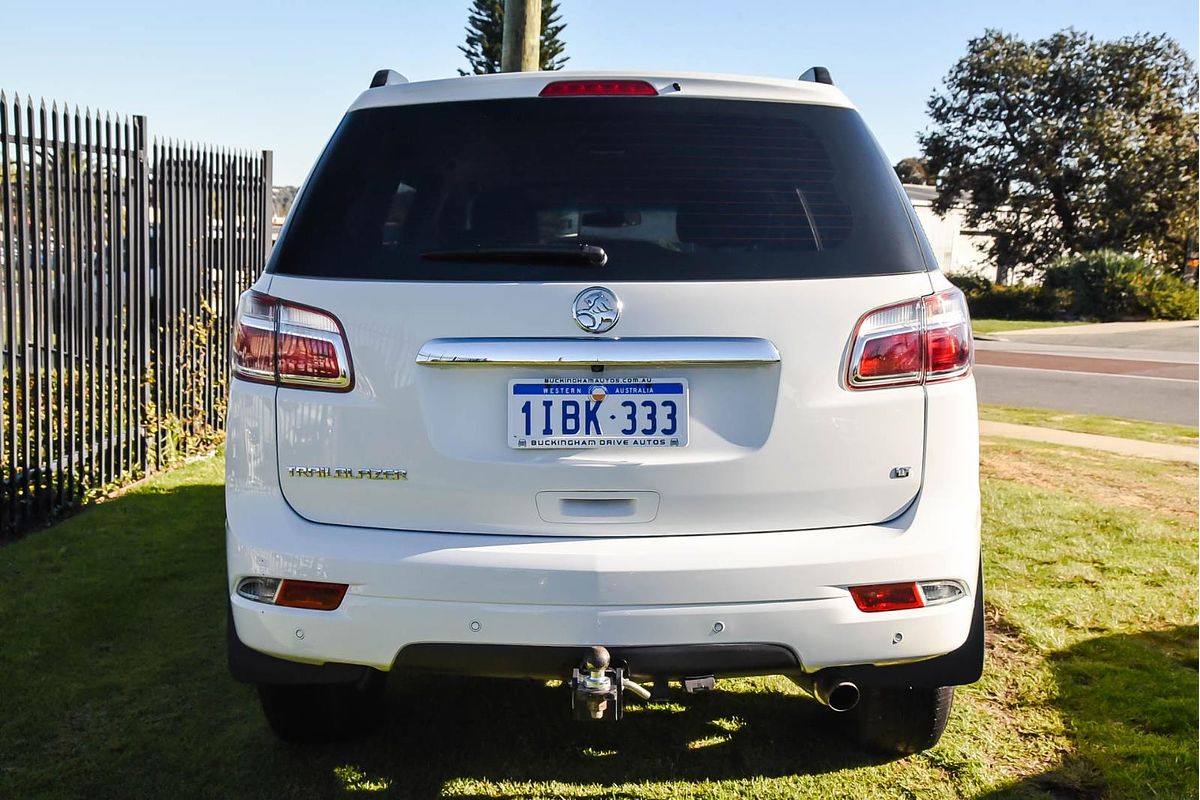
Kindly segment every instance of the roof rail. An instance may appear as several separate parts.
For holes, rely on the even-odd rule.
[[[403,75],[391,69],[380,69],[374,75],[370,83],[369,88],[375,88],[390,85],[403,84],[408,82],[408,79]]]
[[[820,66],[813,66],[803,73],[798,80],[814,82],[830,85],[834,85],[829,71],[826,67]]]

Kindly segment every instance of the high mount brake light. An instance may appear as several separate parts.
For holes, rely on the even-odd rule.
[[[546,85],[538,95],[542,97],[559,96],[653,96],[659,93],[651,84],[643,80],[610,80],[566,80],[554,81]]]
[[[922,384],[964,377],[969,374],[972,364],[972,344],[970,322],[965,298],[960,290],[953,288],[927,296],[874,309],[860,319],[854,331],[847,375],[847,386],[852,389],[868,389]]]
[[[232,371],[235,376],[245,380],[282,386],[330,391],[349,391],[353,385],[353,372],[345,333],[336,317],[324,311],[251,291],[244,293],[239,302],[234,328],[232,355]]]

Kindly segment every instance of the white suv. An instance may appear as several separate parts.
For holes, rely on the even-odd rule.
[[[978,679],[983,656],[977,421],[970,324],[962,295],[941,274],[901,187],[857,111],[818,67],[798,81],[674,73],[517,73],[411,83],[384,70],[350,108],[306,183],[265,270],[238,307],[226,455],[230,667],[235,677],[257,685],[271,726],[289,740],[353,735],[373,716],[386,673],[401,669],[564,680],[579,718],[620,719],[627,693],[664,696],[670,679],[698,692],[725,676],[784,674],[852,720],[866,745],[907,753],[934,745],[947,722],[954,686]]]

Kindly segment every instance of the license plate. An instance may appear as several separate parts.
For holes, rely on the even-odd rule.
[[[511,448],[533,449],[640,447],[681,447],[687,445],[688,425],[688,388],[686,379],[660,378],[631,378],[599,380],[564,377],[510,381],[508,404],[508,443]]]

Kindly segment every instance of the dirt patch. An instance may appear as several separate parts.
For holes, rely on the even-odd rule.
[[[1059,492],[1106,506],[1149,510],[1195,525],[1198,519],[1196,494],[1197,470],[1195,465],[1158,462],[1076,448],[1050,447],[985,439],[981,443],[981,477],[1014,481],[1035,487]]]
[[[1021,640],[1019,629],[1007,621],[997,610],[990,606],[985,606],[985,647],[987,657],[993,667],[1008,671],[1015,667],[1023,667],[1036,658],[1030,646]]]

